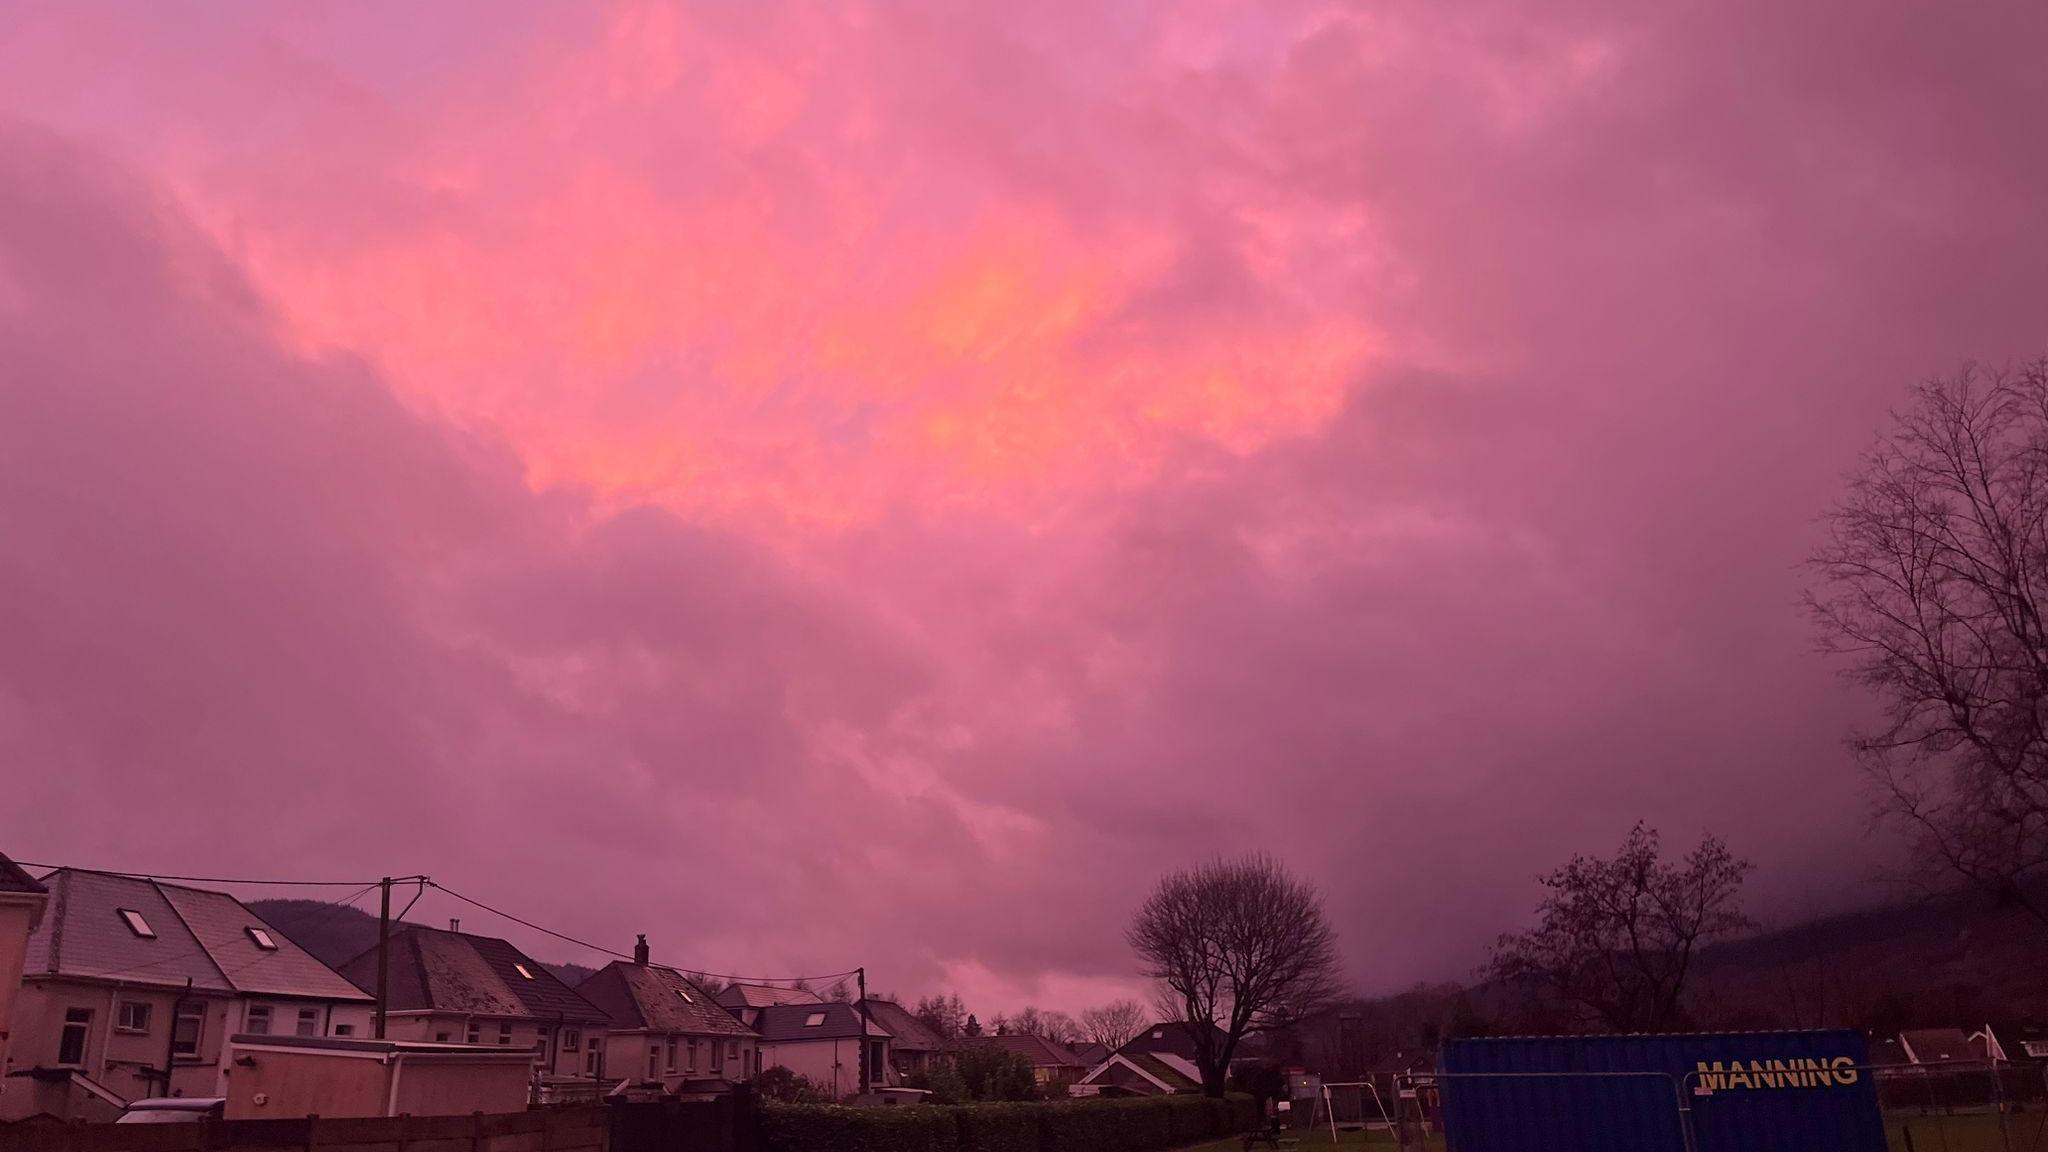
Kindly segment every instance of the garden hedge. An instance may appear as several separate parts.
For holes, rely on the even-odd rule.
[[[856,1107],[837,1105],[795,1105],[766,1101],[760,1105],[761,1152],[1162,1152],[1242,1132],[1257,1125],[1256,1111],[1250,1096],[1233,1095],[1221,1100],[1192,1096],[1078,1100],[1041,1103],[987,1103],[961,1106],[919,1105]]]

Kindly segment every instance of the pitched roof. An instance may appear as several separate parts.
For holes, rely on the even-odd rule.
[[[1036,1067],[1081,1067],[1082,1063],[1069,1048],[1038,1036],[1023,1034],[978,1037],[973,1043],[986,1044],[1025,1056]]]
[[[47,888],[4,854],[0,854],[0,892],[20,893],[34,895],[46,893]]]
[[[719,1004],[728,1008],[756,1008],[797,1003],[815,1004],[824,1002],[820,996],[806,989],[783,988],[772,985],[733,983],[721,991],[716,998]]]
[[[1195,1053],[1194,1035],[1186,1023],[1177,1021],[1161,1021],[1153,1024],[1142,1030],[1117,1050],[1119,1054],[1129,1055],[1140,1053],[1167,1053],[1192,1059]],[[1214,1024],[1210,1024],[1220,1046],[1225,1031]]]
[[[407,924],[390,938],[388,1006],[391,1011],[437,1011],[496,1017],[604,1024],[607,1014],[561,982],[551,971],[503,939]],[[341,971],[359,986],[374,991],[378,958],[374,947],[341,966]]]
[[[867,1001],[870,1019],[890,1033],[898,1050],[936,1052],[948,1050],[949,1044],[945,1039],[900,1004],[893,1001],[870,997]]]
[[[1110,1057],[1090,1071],[1082,1082],[1090,1084],[1129,1084],[1133,1073],[1164,1093],[1198,1091],[1200,1083],[1192,1068],[1179,1058],[1149,1053],[1112,1053]]]
[[[41,925],[30,936],[24,974],[113,979],[129,982],[224,992],[362,1002],[371,998],[306,952],[233,897],[222,893],[134,877],[63,868],[44,878],[53,895]],[[257,932],[275,947],[262,947]]]
[[[1083,1042],[1070,1046],[1079,1062],[1092,1067],[1106,1061],[1113,1052],[1108,1046],[1097,1042]]]
[[[1900,1033],[1900,1040],[1915,1063],[1923,1064],[1945,1061],[1966,1061],[1978,1058],[1972,1051],[1968,1038],[1960,1028],[1909,1029]]]
[[[753,1035],[748,1029],[710,995],[679,971],[662,965],[614,961],[581,982],[574,991],[610,1016],[613,1028],[704,1035]]]
[[[755,1027],[762,1041],[782,1043],[810,1040],[855,1038],[861,1035],[861,1016],[854,1006],[846,1003],[821,1001],[816,1003],[794,1003],[770,1005],[761,1008]],[[866,1035],[886,1038],[891,1034],[871,1017]]]

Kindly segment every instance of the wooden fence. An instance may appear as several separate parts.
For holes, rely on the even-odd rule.
[[[0,1152],[345,1152],[609,1152],[611,1119],[604,1107],[538,1109],[520,1113],[441,1117],[267,1119],[148,1124],[81,1124],[0,1126]]]

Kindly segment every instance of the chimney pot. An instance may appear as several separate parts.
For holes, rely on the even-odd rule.
[[[649,964],[650,952],[646,934],[638,934],[634,952],[634,963],[643,966]]]

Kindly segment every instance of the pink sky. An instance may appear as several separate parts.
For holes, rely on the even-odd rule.
[[[1994,363],[2048,352],[2044,7],[2028,0],[1957,7],[1868,0],[1053,4],[0,3],[0,762],[9,765],[5,851],[26,859],[218,874],[367,876],[416,871],[579,936],[708,969],[773,974],[867,966],[878,990],[960,990],[978,1011],[1086,1004],[1133,986],[1121,923],[1159,872],[1216,853],[1268,847],[1321,884],[1361,989],[1466,974],[1535,901],[1530,875],[1648,819],[1676,840],[1713,828],[1756,863],[1754,910],[1777,921],[1865,898],[1885,852],[1840,739],[1866,706],[1815,654],[1797,603],[1814,518],[1907,385],[1972,357]],[[506,928],[430,896],[419,914]],[[592,958],[508,928],[544,958]]]

